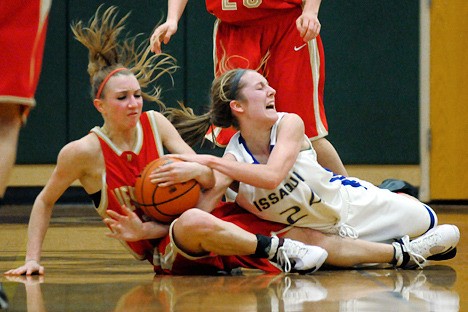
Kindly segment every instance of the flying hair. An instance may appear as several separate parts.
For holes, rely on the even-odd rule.
[[[124,33],[130,12],[119,19],[119,12],[116,6],[112,6],[104,10],[102,4],[91,19],[86,23],[79,21],[71,24],[71,29],[76,39],[88,49],[88,65],[87,70],[90,77],[91,91],[91,98],[96,98],[99,88],[106,77],[113,71],[119,68],[125,68],[129,70],[116,71],[113,75],[134,75],[142,88],[142,95],[145,100],[157,103],[162,111],[166,108],[160,98],[162,89],[154,84],[164,75],[168,74],[173,84],[173,74],[178,68],[175,58],[167,54],[154,55],[151,51],[147,41],[136,44],[142,33],[132,37],[129,33]],[[99,97],[105,97],[105,82]]]

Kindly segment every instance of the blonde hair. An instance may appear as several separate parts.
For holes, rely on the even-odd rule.
[[[89,50],[88,56],[89,60],[87,71],[90,77],[91,91],[91,97],[95,98],[99,88],[105,78],[113,71],[118,68],[126,68],[125,70],[119,71],[114,75],[134,75],[137,79],[142,90],[149,89],[149,91],[142,91],[142,95],[145,100],[151,101],[157,103],[162,110],[166,109],[164,103],[160,100],[161,90],[160,86],[155,87],[151,87],[162,75],[167,74],[171,77],[178,67],[175,58],[167,54],[153,55],[147,42],[137,45],[136,41],[140,34],[131,38],[129,34],[122,34],[125,29],[125,23],[130,14],[128,13],[120,19],[117,16],[119,12],[116,6],[112,6],[108,8],[101,14],[103,4],[97,10],[94,16],[85,24],[81,21],[72,23],[71,28],[75,38]],[[100,94],[100,97],[104,97],[105,91]]]
[[[223,55],[219,62],[219,67],[215,78],[212,83],[210,95],[210,104],[207,113],[199,116],[195,115],[192,109],[186,106],[182,103],[179,103],[180,108],[167,108],[164,114],[172,123],[178,131],[181,136],[189,145],[194,146],[198,143],[204,144],[205,139],[205,135],[209,128],[213,126],[224,128],[235,127],[237,130],[239,126],[238,120],[232,114],[229,103],[233,100],[241,100],[242,97],[239,91],[243,88],[242,77],[247,70],[262,72],[265,77],[267,74],[267,64],[271,55],[269,51],[264,55],[256,69],[252,69],[232,68],[232,61],[239,62],[239,59],[244,60],[246,67],[250,66],[248,58],[237,55],[228,56],[222,45]],[[215,133],[213,130],[210,135],[213,137],[212,142],[216,142],[215,137]]]
[[[224,128],[234,127],[238,130],[239,124],[236,118],[231,112],[230,103],[233,100],[242,100],[241,90],[244,85],[241,79],[248,70],[244,69],[234,69],[226,72],[213,80],[210,95],[210,104],[209,111],[202,115],[198,116],[193,113],[192,109],[188,108],[179,102],[180,108],[167,108],[164,114],[172,123],[178,131],[181,136],[189,145],[193,146],[199,142],[203,143],[205,134],[211,125]]]

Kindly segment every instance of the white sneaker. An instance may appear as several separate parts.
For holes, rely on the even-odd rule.
[[[445,224],[436,227],[425,234],[411,241],[407,235],[393,243],[396,253],[396,266],[407,269],[419,268],[423,268],[427,261],[428,260],[436,260],[434,261],[447,260],[456,256],[456,245],[458,244],[460,237],[459,229],[454,225]]]
[[[277,263],[285,273],[296,272],[304,274],[316,272],[322,265],[328,256],[327,251],[320,247],[316,246],[306,245],[300,242],[289,239],[285,239],[279,238],[278,248],[272,261]]]

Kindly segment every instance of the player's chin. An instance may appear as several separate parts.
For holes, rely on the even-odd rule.
[[[272,108],[271,109],[267,109],[266,111],[266,115],[270,118],[275,120],[275,122],[278,118],[277,112],[276,109]]]

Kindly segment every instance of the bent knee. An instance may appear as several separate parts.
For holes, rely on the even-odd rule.
[[[207,212],[196,208],[192,208],[184,212],[177,220],[175,226],[177,226],[178,230],[182,230],[186,233],[190,233],[190,235],[194,235],[206,233],[214,228],[216,217]]]
[[[325,240],[326,240],[326,235],[320,231],[309,228],[306,228],[294,227],[285,234],[285,238],[286,237],[303,242],[303,243],[311,245],[321,246],[323,245]]]

